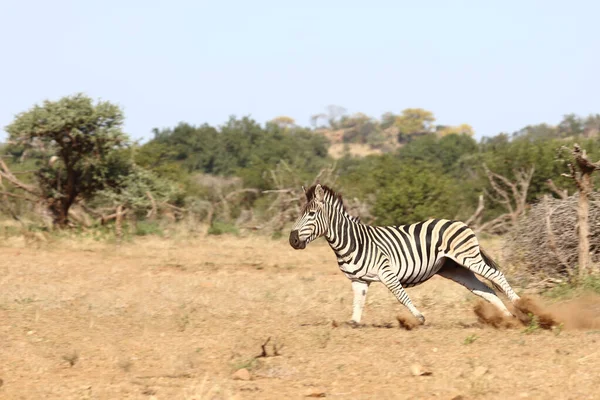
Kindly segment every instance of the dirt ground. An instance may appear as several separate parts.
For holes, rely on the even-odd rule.
[[[212,237],[188,241],[147,238],[120,246],[91,241],[49,242],[39,248],[25,247],[19,239],[4,241],[0,248],[0,399],[289,399],[319,397],[346,399],[519,399],[600,399],[600,300],[589,298],[557,306],[568,320],[562,329],[545,330],[522,326],[499,330],[479,323],[473,309],[478,299],[462,287],[438,277],[407,291],[428,320],[426,325],[409,331],[399,327],[395,316],[408,314],[382,284],[371,285],[364,314],[365,327],[354,329],[342,323],[351,316],[352,290],[349,282],[338,270],[333,254],[322,240],[301,251],[292,250],[284,239]],[[244,367],[250,374],[244,379],[234,379],[233,373]],[[269,338],[266,357],[260,357],[262,344]],[[279,355],[273,356],[274,344]]]

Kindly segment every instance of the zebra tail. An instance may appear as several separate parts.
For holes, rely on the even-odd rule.
[[[498,265],[484,250],[480,245],[480,252],[483,259],[486,264],[491,268],[497,271],[501,271]],[[495,288],[500,291],[502,291],[502,288],[496,284],[494,282],[490,281]]]
[[[482,257],[484,261],[487,265],[495,270],[497,270],[499,271],[500,269],[498,265],[480,245],[480,252]]]

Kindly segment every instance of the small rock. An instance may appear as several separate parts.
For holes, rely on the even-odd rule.
[[[411,374],[414,376],[427,376],[432,375],[432,372],[425,369],[422,365],[418,364],[412,364],[410,368]]]
[[[233,374],[232,378],[235,380],[240,380],[247,381],[251,379],[251,377],[250,372],[245,368],[243,368],[238,370]]]
[[[473,376],[477,378],[479,378],[486,374],[488,372],[488,368],[483,366],[480,366],[476,367],[473,373]]]
[[[462,395],[458,395],[454,396],[451,400],[463,400],[466,398]]]
[[[32,335],[36,332],[32,330],[31,330],[27,332],[27,335]]]
[[[432,352],[433,351],[435,353],[439,350],[437,348],[433,348]]]

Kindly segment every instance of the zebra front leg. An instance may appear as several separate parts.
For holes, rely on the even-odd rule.
[[[386,286],[395,296],[400,303],[407,307],[410,312],[417,318],[420,324],[424,324],[425,320],[424,316],[420,312],[413,304],[405,290],[402,286],[400,281],[396,275],[387,267],[383,267],[378,275],[380,279]]]
[[[352,288],[354,293],[353,306],[353,311],[352,316],[351,323],[356,325],[360,323],[368,289],[369,283],[362,281],[356,280],[352,280]]]

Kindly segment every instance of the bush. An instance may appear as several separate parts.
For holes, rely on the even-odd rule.
[[[538,203],[532,206],[527,215],[519,220],[516,227],[509,233],[506,239],[507,257],[508,262],[521,265],[520,273],[540,277],[568,278],[576,275],[578,258],[577,211],[576,211],[578,195],[576,194],[565,200],[555,199],[548,196]],[[600,194],[594,192],[590,197],[589,221],[590,233],[590,250],[593,263],[600,263]]]
[[[235,225],[218,221],[215,221],[208,230],[208,234],[210,235],[214,235],[231,234],[238,235],[239,233],[238,229]]]
[[[562,283],[552,288],[543,294],[546,295],[544,296],[556,299],[572,298],[579,294],[590,293],[594,293],[600,295],[600,277],[596,276],[588,276],[581,281],[576,285],[569,283]]]
[[[145,236],[152,235],[163,236],[163,230],[159,224],[159,223],[155,221],[141,220],[136,223],[135,230],[135,236]]]

